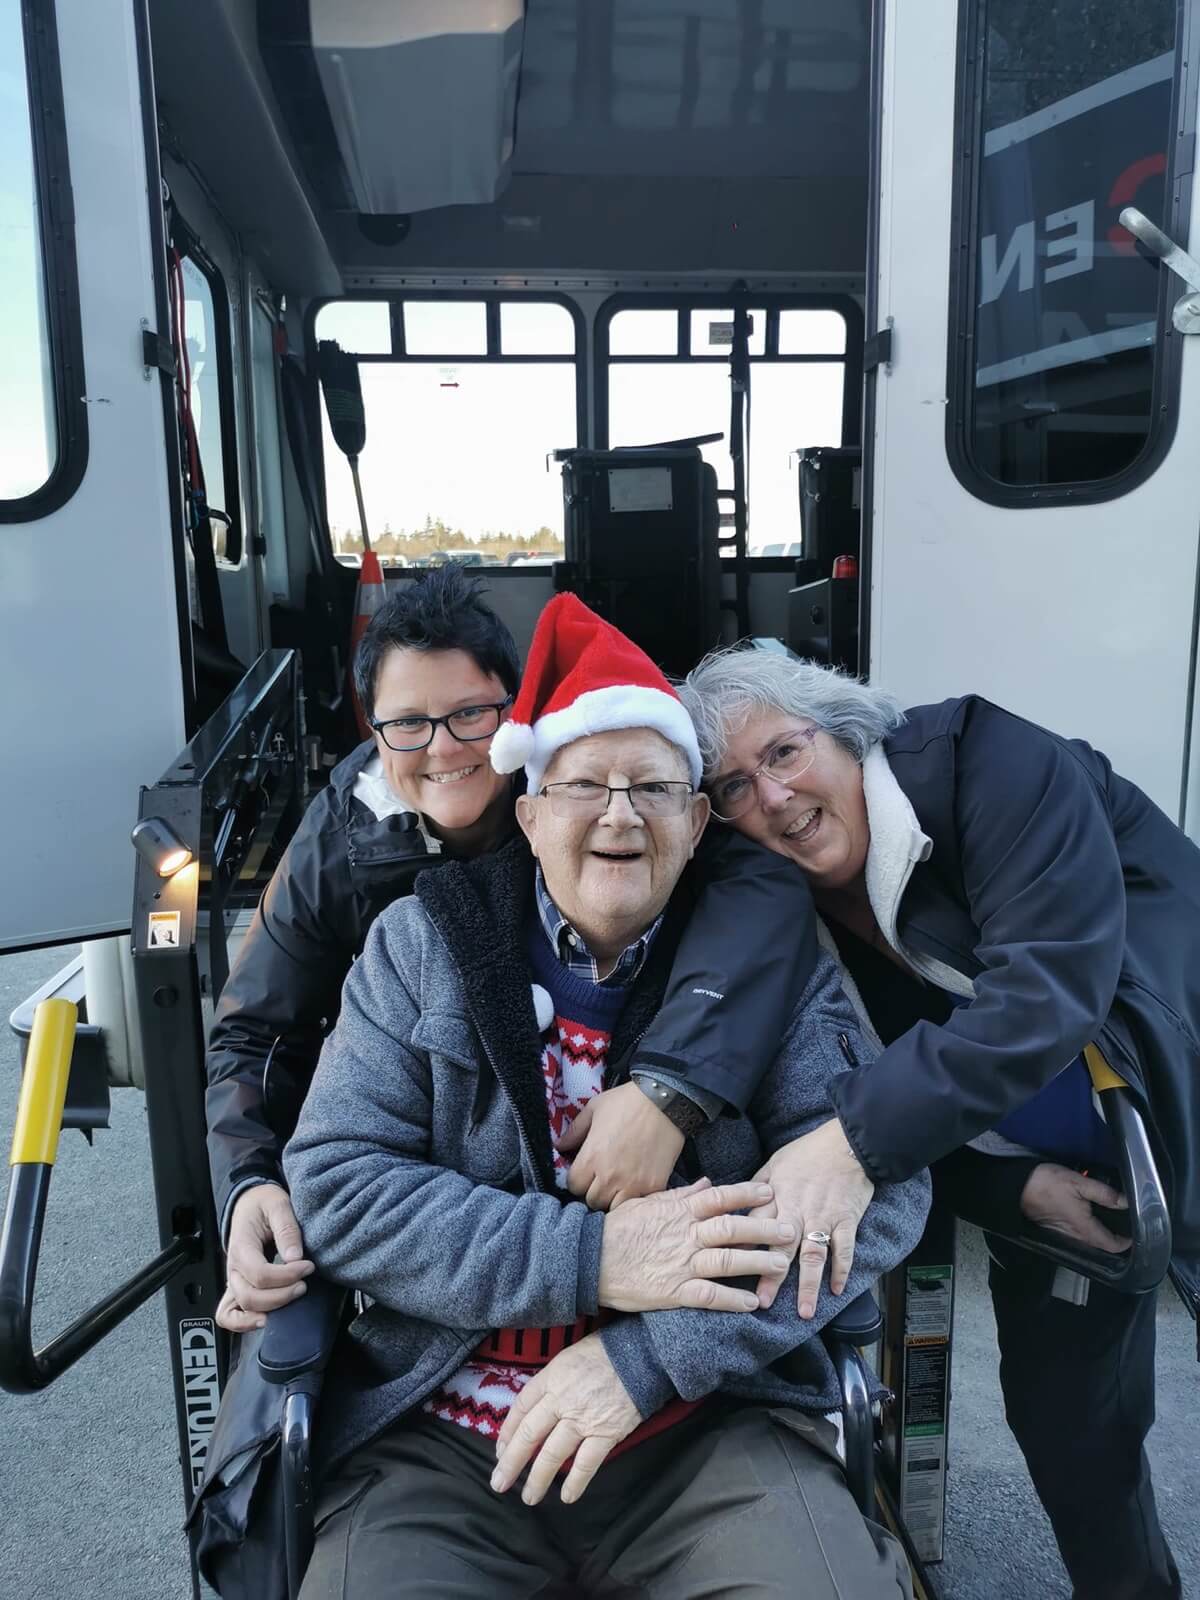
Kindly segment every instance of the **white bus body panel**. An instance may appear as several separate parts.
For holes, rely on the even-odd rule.
[[[126,0],[57,0],[62,79],[76,224],[89,433],[88,467],[76,493],[57,511],[32,523],[0,525],[0,645],[5,691],[0,700],[0,737],[6,781],[0,787],[3,890],[0,894],[0,949],[120,931],[129,927],[133,876],[129,832],[137,816],[137,785],[153,783],[184,743],[184,716],[160,381],[142,370],[141,335],[156,322],[134,9]]]
[[[893,368],[876,382],[870,674],[910,705],[975,691],[1062,734],[1092,741],[1173,818],[1179,817],[1193,635],[1200,491],[1200,345],[1185,339],[1179,412],[1174,445],[1149,479],[1111,502],[1015,510],[976,500],[953,475],[946,451],[947,355],[957,14],[956,0],[926,0],[919,6],[894,0],[885,7],[879,259],[880,324],[894,318]]]

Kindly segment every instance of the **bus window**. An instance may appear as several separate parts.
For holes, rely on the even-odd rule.
[[[86,454],[86,429],[72,225],[69,212],[56,45],[52,20],[39,19],[26,38],[22,17],[34,14],[18,0],[0,0],[0,269],[5,331],[0,357],[0,521],[25,521],[53,510],[73,492],[82,475]],[[44,147],[56,143],[51,163]]]
[[[544,563],[562,556],[562,491],[559,471],[546,469],[549,452],[579,443],[581,392],[576,314],[564,302],[546,299],[481,296],[325,303],[312,323],[316,339],[334,337],[358,359],[367,428],[360,470],[372,547],[385,564],[425,566],[455,559],[482,566]],[[352,479],[322,411],[327,512],[335,554],[344,564],[357,564],[363,548]],[[386,352],[378,349],[385,323],[390,333]]]
[[[190,401],[208,507],[213,514],[211,521],[215,556],[225,566],[239,566],[242,554],[238,510],[235,434],[233,430],[232,383],[227,301],[223,283],[216,268],[190,251],[181,257],[184,294],[184,327],[190,383]]]
[[[1068,0],[1053,7],[1014,0],[967,0],[960,72],[958,250],[954,289],[948,444],[957,476],[978,496],[1005,504],[1066,497],[1107,498],[1145,474],[1173,425],[1178,340],[1162,317],[1173,293],[1167,274],[1141,257],[1117,218],[1123,206],[1132,204],[1177,238],[1182,219],[1168,215],[1176,62],[1176,0]]]
[[[752,404],[748,459],[749,551],[752,556],[786,551],[799,535],[797,485],[790,459],[797,448],[852,443],[857,422],[857,399],[847,405],[847,320],[855,310],[776,305],[750,309],[749,345]],[[620,306],[600,315],[601,349],[607,336],[607,360],[603,373],[609,446],[638,445],[721,432],[726,437],[701,447],[705,459],[715,468],[720,490],[733,488],[733,468],[728,439],[731,406],[730,365],[733,336],[733,310],[718,304],[697,306],[680,301],[677,308]]]

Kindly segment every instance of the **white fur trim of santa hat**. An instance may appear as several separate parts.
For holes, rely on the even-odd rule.
[[[676,696],[651,687],[636,685],[614,685],[583,693],[565,708],[545,714],[531,728],[510,723],[502,725],[491,745],[492,763],[499,770],[513,770],[524,764],[530,792],[536,792],[554,755],[565,746],[588,736],[621,729],[648,728],[659,733],[686,755],[692,783],[698,788],[702,777],[702,764],[695,730],[686,710]],[[502,734],[511,732],[515,737],[505,743],[528,751],[522,759],[501,767],[496,755]],[[510,760],[516,751],[502,748],[501,759]]]

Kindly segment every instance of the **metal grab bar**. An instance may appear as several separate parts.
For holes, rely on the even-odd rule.
[[[200,1234],[182,1234],[130,1279],[86,1312],[40,1350],[34,1351],[32,1340],[32,1309],[45,1211],[61,1127],[78,1011],[71,1001],[50,998],[38,1004],[30,1037],[13,1138],[9,1192],[0,1239],[0,1388],[17,1395],[41,1391],[139,1307],[184,1266],[199,1257]]]
[[[1032,1227],[999,1235],[1086,1278],[1122,1292],[1137,1294],[1156,1288],[1167,1274],[1172,1252],[1172,1232],[1166,1199],[1145,1123],[1127,1087],[1094,1044],[1084,1051],[1092,1081],[1117,1150],[1121,1189],[1128,1202],[1131,1248],[1115,1255],[1069,1242],[1048,1230]]]

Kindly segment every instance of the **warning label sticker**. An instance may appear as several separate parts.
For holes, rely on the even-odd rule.
[[[220,1398],[215,1327],[211,1319],[184,1319],[180,1324],[180,1346],[188,1435],[188,1464],[193,1489],[199,1489]]]
[[[153,948],[171,947],[178,948],[180,941],[181,912],[177,911],[150,912],[148,918],[148,947]]]
[[[907,1272],[908,1288],[906,1299],[905,1345],[940,1342],[949,1339],[951,1330],[953,1267],[948,1265],[931,1267],[910,1267]]]

